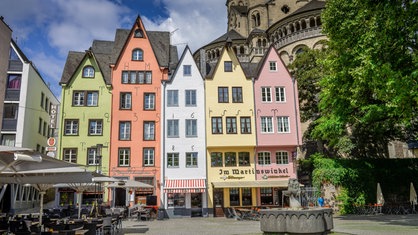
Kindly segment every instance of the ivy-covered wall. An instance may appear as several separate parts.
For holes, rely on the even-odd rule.
[[[380,183],[383,195],[386,203],[409,203],[409,193],[411,181],[417,188],[418,184],[418,159],[363,159],[359,160],[345,159],[336,159],[326,158],[320,155],[314,155],[309,159],[300,164],[302,168],[312,167],[312,177],[313,185],[319,188],[323,185],[331,183],[340,189],[338,197],[341,203],[340,209],[341,213],[351,213],[353,205],[358,204],[372,204],[376,203],[376,199],[377,183]]]

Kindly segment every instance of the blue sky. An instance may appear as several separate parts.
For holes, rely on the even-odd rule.
[[[34,63],[44,79],[50,86],[55,95],[59,98],[61,89],[59,83],[67,55],[69,51],[83,51],[89,48],[94,39],[107,40],[113,40],[117,28],[131,28],[137,15],[141,16],[147,30],[153,30],[173,32],[171,40],[173,45],[178,45],[180,55],[186,43],[194,51],[225,33],[227,27],[226,0],[0,0],[0,15],[4,17],[4,21],[13,29],[12,36],[26,56]]]

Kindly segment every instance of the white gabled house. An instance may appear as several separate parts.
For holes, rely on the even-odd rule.
[[[161,197],[168,217],[185,216],[201,216],[207,213],[206,176],[206,165],[205,116],[204,81],[193,59],[190,49],[186,45],[176,69],[168,81],[164,81],[162,90],[163,96],[163,120],[164,126],[162,136],[163,143],[161,165],[162,163],[162,178],[161,180],[163,188]]]

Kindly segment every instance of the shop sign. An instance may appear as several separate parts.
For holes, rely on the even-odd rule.
[[[250,169],[219,169],[219,175],[232,176],[252,175],[256,174],[259,175],[259,174],[266,175],[277,175],[284,174],[288,175],[290,173],[289,172],[288,168],[282,168],[276,167],[278,168],[273,168],[267,169],[269,168],[263,169],[256,169],[258,170]]]

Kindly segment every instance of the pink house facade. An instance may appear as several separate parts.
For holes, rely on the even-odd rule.
[[[302,144],[301,135],[297,87],[296,81],[291,76],[274,47],[270,47],[264,58],[260,62],[258,74],[254,82],[254,96],[255,104],[257,145],[255,152],[256,161],[255,170],[256,179],[262,181],[278,181],[276,185],[287,185],[289,178],[297,178],[296,156],[297,152],[297,147]],[[274,187],[272,188],[260,188],[258,194],[261,205],[282,205],[282,190],[285,188]]]

